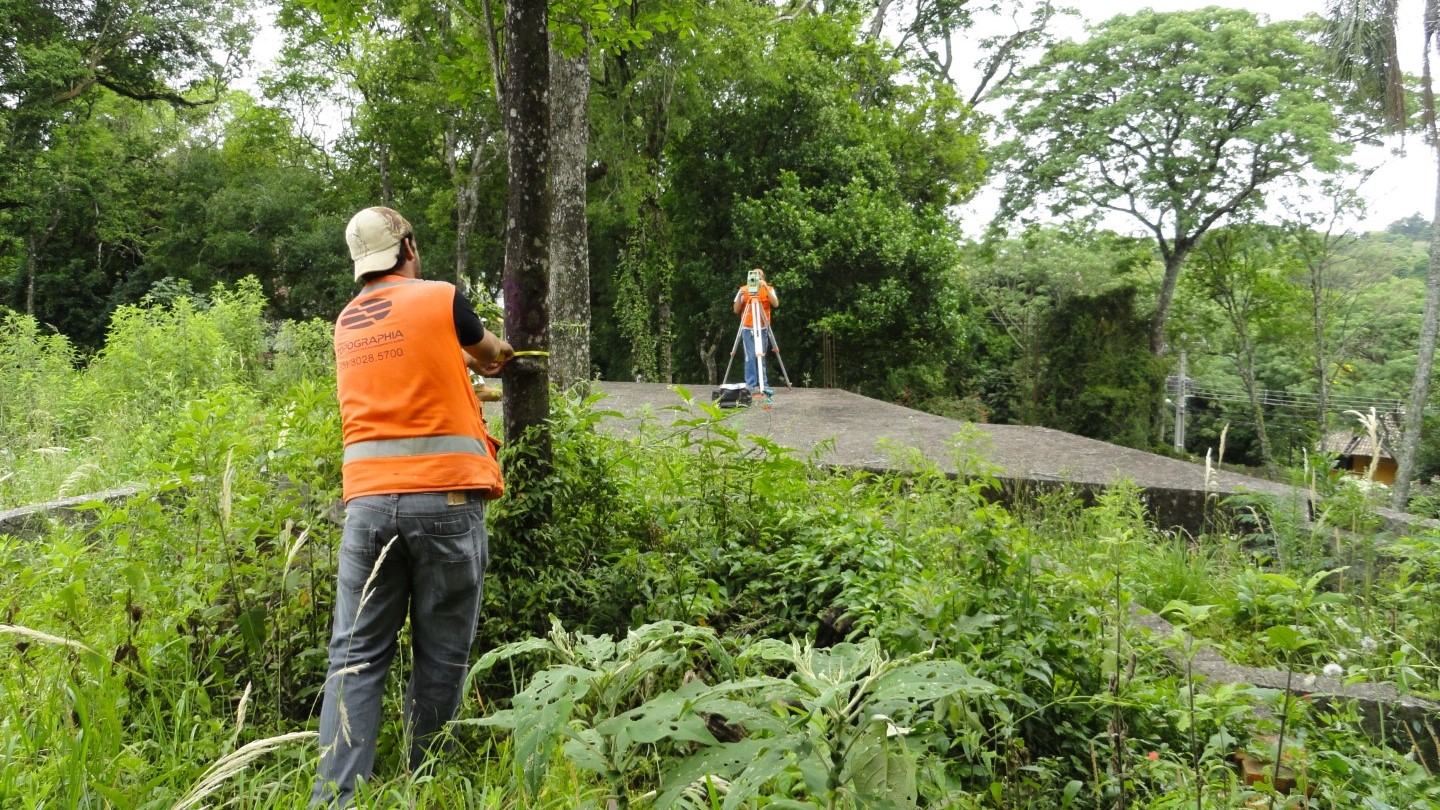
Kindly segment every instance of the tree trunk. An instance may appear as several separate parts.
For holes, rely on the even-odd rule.
[[[465,266],[460,257],[467,250],[461,246],[468,236],[461,234],[463,227],[461,223],[464,217],[462,187],[458,172],[458,157],[459,141],[457,120],[452,116],[447,120],[442,137],[442,161],[445,167],[447,176],[456,194],[455,209],[456,245],[454,267],[456,285],[463,291],[468,290],[464,270]]]
[[[1267,474],[1274,475],[1276,468],[1265,422],[1263,405],[1260,401],[1255,360],[1255,350],[1248,338],[1242,335],[1243,344],[1241,350],[1243,361],[1241,376],[1255,423],[1261,450],[1262,463]]]
[[[550,378],[561,392],[590,378],[590,290],[586,200],[586,174],[588,134],[589,49],[574,57],[567,57],[557,49],[550,53],[550,111],[551,203],[550,279],[549,298],[553,333]]]
[[[463,178],[456,178],[456,245],[455,266],[456,282],[465,290],[470,282],[469,263],[469,250],[478,212],[478,189],[486,162],[485,149],[491,134],[488,130],[483,133],[478,133],[469,164],[468,172]]]
[[[1190,250],[1190,246],[1177,243],[1174,247],[1164,258],[1164,272],[1157,300],[1156,309],[1151,321],[1149,339],[1151,354],[1158,358],[1166,354],[1165,331],[1179,276],[1184,261]]]
[[[719,384],[718,369],[715,354],[718,347],[718,341],[714,339],[711,333],[707,330],[702,336],[697,345],[698,352],[706,369],[708,383],[711,387]]]
[[[26,240],[26,272],[25,314],[35,318],[35,296],[36,278],[38,270],[38,249],[34,239],[30,238]]]
[[[511,0],[506,5],[506,94],[502,112],[507,135],[508,181],[506,244],[503,280],[506,338],[517,352],[548,352],[548,251],[550,216],[548,173],[548,75],[547,0]],[[514,449],[514,462],[506,471],[509,496],[518,501],[519,528],[534,529],[549,523],[550,507],[544,485],[552,466],[550,434],[546,423],[549,416],[549,392],[546,355],[516,357],[504,371],[504,436]]]
[[[378,146],[378,172],[381,184],[381,206],[393,208],[393,184],[390,172],[390,154],[388,144],[382,141]]]
[[[669,296],[668,283],[658,291],[657,312],[657,338],[659,345],[659,372],[660,380],[668,385],[674,383],[673,360],[673,314]]]
[[[1312,307],[1311,314],[1314,343],[1317,405],[1317,426],[1320,442],[1324,442],[1328,435],[1327,425],[1329,388],[1328,377],[1328,354],[1326,350],[1325,321],[1326,310],[1325,303],[1325,272],[1328,259],[1322,255],[1310,268],[1311,303]]]
[[[1157,300],[1156,309],[1150,324],[1149,345],[1152,356],[1160,359],[1166,353],[1165,329],[1182,265],[1193,244],[1177,240],[1168,253],[1164,253],[1164,273]],[[1166,408],[1163,394],[1156,399],[1151,434],[1162,443],[1165,432]]]
[[[58,204],[42,234],[38,236],[33,232],[24,239],[26,251],[25,268],[25,314],[37,318],[35,307],[36,285],[41,251],[53,236],[62,219],[63,206]],[[61,190],[61,200],[68,195],[68,190]]]
[[[1434,153],[1437,162],[1435,216],[1432,220],[1425,302],[1418,348],[1417,366],[1404,418],[1399,451],[1398,468],[1392,499],[1392,507],[1403,511],[1407,506],[1409,494],[1410,480],[1413,476],[1420,442],[1423,416],[1427,401],[1440,320],[1440,147]]]

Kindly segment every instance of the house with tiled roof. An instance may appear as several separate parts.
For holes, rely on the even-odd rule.
[[[1336,456],[1336,468],[1358,477],[1364,478],[1370,475],[1370,468],[1374,466],[1373,481],[1393,486],[1399,466],[1394,453],[1400,437],[1400,413],[1392,412],[1379,415],[1375,440],[1362,424],[1350,429],[1332,431],[1322,441],[1318,449],[1322,452]]]

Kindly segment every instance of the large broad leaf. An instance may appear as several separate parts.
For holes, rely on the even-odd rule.
[[[718,777],[728,781],[741,771],[768,742],[761,740],[745,740],[737,743],[721,745],[707,748],[685,759],[662,776],[663,789],[656,801],[656,806],[662,810],[672,806],[691,785],[708,776]]]
[[[598,674],[593,671],[571,666],[557,666],[539,673],[524,691],[515,696],[513,713],[521,722],[516,728],[515,753],[523,771],[527,788],[532,794],[537,792],[559,739],[566,735],[566,727],[572,717],[575,703],[587,695],[591,683]]]
[[[748,646],[739,656],[742,661],[752,658],[758,658],[763,660],[793,663],[798,653],[796,645],[773,638],[765,638],[757,641]]]
[[[575,652],[583,661],[596,665],[606,664],[616,658],[617,644],[608,635],[594,636],[581,635],[575,646]]]
[[[917,774],[919,761],[899,734],[890,735],[891,724],[883,719],[869,724],[854,744],[849,755],[848,778],[841,781],[852,786],[865,807],[914,808],[918,800]]]
[[[741,701],[715,697],[707,697],[695,706],[695,711],[718,716],[728,724],[741,726],[750,734],[765,732],[772,734],[786,733],[791,724],[784,718],[771,711],[754,707]]]
[[[711,686],[699,681],[692,681],[675,690],[660,695],[640,706],[599,723],[595,728],[600,734],[614,737],[617,749],[623,753],[633,744],[650,744],[666,739],[714,745],[720,743],[709,730],[706,715],[717,715],[728,724],[744,726],[748,732],[763,730],[779,733],[784,727],[783,721],[773,714],[726,696],[737,691],[752,691],[773,685],[775,679],[757,678]]]
[[[739,775],[731,781],[730,790],[723,805],[723,810],[734,810],[745,804],[752,798],[760,795],[767,784],[794,764],[797,758],[796,747],[807,743],[802,737],[772,738],[760,741],[765,744],[756,749],[754,757]]]
[[[470,680],[479,675],[487,672],[499,662],[527,653],[539,650],[555,651],[555,645],[548,639],[534,637],[502,646],[486,652],[471,668],[466,679],[466,692],[468,693]]]
[[[815,676],[834,683],[842,683],[857,680],[884,658],[877,643],[872,640],[861,644],[846,642],[838,644],[826,650],[813,650],[813,665]]]
[[[762,731],[776,734],[786,733],[790,724],[786,718],[767,708],[772,702],[796,694],[792,683],[784,680],[763,676],[707,685],[694,680],[676,692],[693,701],[692,711],[718,715],[728,723],[743,725],[751,734]],[[735,693],[753,694],[752,703],[729,697]],[[759,708],[753,702],[762,703]]]
[[[611,776],[612,768],[604,755],[604,742],[600,733],[595,729],[584,729],[573,734],[571,739],[565,742],[563,748],[566,758],[576,767],[607,776]]]
[[[616,756],[622,756],[632,744],[651,744],[665,739],[694,742],[713,746],[719,742],[707,729],[704,718],[692,712],[692,702],[678,692],[673,691],[659,695],[639,707],[604,721],[596,726],[596,730],[602,735],[615,737]]]
[[[973,696],[993,693],[997,688],[988,682],[970,675],[965,666],[960,662],[947,660],[919,662],[905,665],[887,673],[878,680],[866,707],[868,712],[903,718],[920,705],[943,697],[960,693]]]
[[[654,806],[662,810],[673,807],[688,787],[707,777],[718,777],[731,783],[724,807],[737,807],[745,798],[736,782],[742,774],[750,775],[745,785],[754,784],[757,779],[763,784],[785,771],[786,761],[782,754],[778,755],[775,739],[745,739],[726,745],[714,745],[686,758],[664,775],[661,782],[666,786]]]
[[[638,685],[651,677],[654,672],[667,670],[677,665],[684,660],[685,655],[682,651],[658,647],[645,650],[632,658],[611,668],[609,673],[611,686],[606,692],[619,693],[606,696],[613,699],[628,694]]]

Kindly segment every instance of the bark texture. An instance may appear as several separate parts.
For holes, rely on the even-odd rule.
[[[550,57],[550,131],[551,203],[550,279],[549,298],[552,336],[550,379],[561,392],[590,378],[590,284],[586,207],[589,81],[589,49],[571,58],[553,48]]]
[[[1440,146],[1435,151],[1437,171],[1435,209],[1436,213],[1432,220],[1425,302],[1418,348],[1417,367],[1403,422],[1395,487],[1392,496],[1392,507],[1403,512],[1408,502],[1410,481],[1413,476],[1421,437],[1423,415],[1428,399],[1437,335],[1440,330]]]
[[[506,5],[506,94],[502,112],[507,136],[508,184],[505,261],[502,286],[505,298],[505,337],[517,352],[549,352],[548,326],[549,242],[550,212],[548,176],[548,74],[547,0],[511,0]],[[519,356],[508,364],[504,374],[504,436],[514,449],[506,475],[510,496],[525,503],[520,509],[531,517],[524,522],[532,527],[548,523],[549,505],[543,494],[552,464],[550,433],[547,424],[549,413],[549,389],[546,356]]]
[[[467,169],[462,173],[460,166],[462,140],[458,131],[458,125],[452,121],[445,131],[445,163],[456,193],[456,243],[454,269],[456,283],[464,290],[468,290],[470,285],[470,244],[475,228],[478,212],[478,191],[490,153],[487,148],[491,144],[493,134],[487,126],[474,133]]]

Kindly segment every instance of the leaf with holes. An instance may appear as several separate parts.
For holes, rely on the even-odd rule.
[[[894,717],[904,717],[907,710],[913,710],[923,704],[954,694],[981,695],[993,694],[996,690],[993,684],[970,675],[963,663],[947,660],[922,662],[904,665],[885,674],[876,683],[865,709],[872,714],[878,713]]]
[[[842,777],[841,782],[852,786],[866,807],[914,808],[918,799],[918,788],[917,784],[918,760],[899,733],[887,718],[875,717],[856,740],[849,753],[848,776]]]
[[[491,725],[511,729],[515,735],[515,754],[521,765],[527,789],[533,794],[537,792],[551,758],[557,738],[567,734],[567,726],[573,715],[575,704],[589,693],[591,683],[598,675],[593,671],[571,666],[557,666],[537,674],[524,691],[514,696],[514,709],[472,721],[476,725]]]

